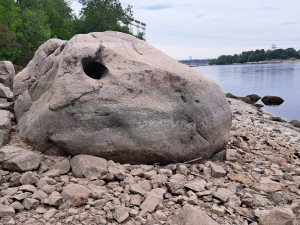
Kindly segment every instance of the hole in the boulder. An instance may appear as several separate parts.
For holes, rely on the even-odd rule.
[[[93,61],[91,58],[83,58],[82,63],[83,69],[87,76],[91,77],[91,78],[99,80],[100,79],[105,76],[108,72],[108,69],[102,64],[98,62]]]

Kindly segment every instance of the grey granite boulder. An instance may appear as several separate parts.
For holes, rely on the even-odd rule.
[[[229,105],[221,88],[211,79],[189,67],[174,60],[147,43],[130,35],[117,32],[108,31],[100,33],[80,34],[75,36],[69,41],[52,39],[40,46],[31,62],[14,79],[14,96],[16,100],[15,108],[20,136],[34,145],[35,149],[50,154],[92,155],[122,163],[141,164],[181,162],[201,157],[205,159],[222,150],[228,142],[231,122],[231,114]]]
[[[13,86],[13,79],[15,75],[15,70],[13,64],[9,61],[0,61],[0,83],[3,83],[5,86],[10,88],[11,90]]]
[[[44,157],[40,155],[22,148],[15,147],[11,146],[6,146],[0,149],[0,167],[12,171],[17,171],[21,172],[33,170],[37,169],[39,165],[43,158]]]

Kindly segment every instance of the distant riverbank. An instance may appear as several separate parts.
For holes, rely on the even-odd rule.
[[[294,59],[296,60],[290,59],[282,60],[278,60],[272,59],[274,60],[268,60],[256,62],[249,62],[241,64],[242,63],[237,63],[227,64],[230,65],[242,65],[257,64],[270,64],[285,63],[296,63],[300,62],[300,59]],[[214,64],[213,66],[215,66]]]

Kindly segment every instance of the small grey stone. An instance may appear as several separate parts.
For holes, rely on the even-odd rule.
[[[226,160],[231,161],[235,161],[237,158],[237,150],[233,149],[227,149],[226,152]]]
[[[257,173],[261,174],[265,173],[263,172],[265,171],[259,168],[253,168],[252,171]]]
[[[41,191],[42,189],[45,193],[50,194],[56,190],[57,189],[53,186],[49,185],[45,185],[41,187]]]
[[[8,195],[12,196],[13,195],[17,193],[18,192],[18,188],[9,188],[7,189],[1,190],[1,192],[0,192],[3,196]]]
[[[23,211],[24,209],[24,207],[20,202],[16,201],[14,202],[10,205],[10,206],[14,208],[15,210],[19,211]]]
[[[0,146],[7,145],[5,144],[9,143],[10,139],[10,135],[6,132],[4,130],[0,130]]]
[[[204,190],[205,188],[206,183],[205,180],[195,180],[190,182],[189,182],[184,185],[184,187],[185,187],[196,192],[199,192]]]
[[[69,172],[71,167],[70,164],[70,163],[68,159],[64,159],[60,161],[55,163],[54,165],[49,168],[52,169],[58,169],[60,170],[60,174],[65,174]]]
[[[23,185],[26,185],[35,183],[37,181],[37,177],[36,174],[31,171],[27,171],[29,172],[24,173],[20,179],[20,183]]]
[[[226,173],[226,172],[222,166],[219,166],[214,163],[212,163],[210,164],[211,172],[211,176],[215,178],[225,177]]]
[[[224,188],[218,188],[216,192],[215,193],[214,191],[212,195],[216,198],[220,199],[222,202],[226,202],[230,194],[231,196],[232,192]]]
[[[171,177],[173,175],[172,170],[166,169],[159,169],[159,174],[164,175],[168,177]]]
[[[81,185],[75,184],[68,184],[68,185],[64,187],[61,194],[63,198],[71,202],[72,205],[77,206],[85,204],[88,200],[88,199],[91,194],[91,190]]]
[[[187,176],[187,169],[185,165],[179,165],[176,170],[177,175],[178,174],[181,174]]]
[[[56,177],[60,175],[61,173],[60,169],[54,169],[50,170],[40,176],[55,177]]]
[[[140,195],[131,195],[130,203],[137,206],[140,206],[141,202],[141,198]]]
[[[71,167],[75,177],[86,177],[94,175],[98,176],[99,175],[107,173],[107,162],[105,159],[93,156],[87,155],[77,155],[72,158],[70,162]]]
[[[38,200],[31,198],[25,198],[22,203],[22,204],[26,210],[27,208],[28,210],[33,209],[38,207],[40,203]]]
[[[11,206],[4,205],[0,205],[0,217],[14,216],[15,215],[15,211],[13,207]]]
[[[35,211],[36,213],[40,214],[44,214],[47,210],[45,207],[40,205]]]
[[[114,219],[118,221],[118,223],[121,223],[129,217],[128,209],[123,207],[119,207],[121,208],[116,208],[114,214],[113,212]]]
[[[16,171],[23,172],[37,169],[39,165],[43,158],[43,156],[27,150],[25,149],[12,146],[6,146],[0,149],[0,164],[2,164],[3,168],[12,171]]]
[[[49,221],[54,215],[57,211],[56,209],[52,208],[48,210],[44,213],[43,218],[47,221]]]
[[[19,201],[23,200],[24,199],[28,196],[28,193],[20,193],[22,194],[14,195],[13,198]]]
[[[48,198],[44,199],[44,202],[42,203],[54,206],[59,206],[63,204],[63,199],[60,193],[59,193],[55,191],[56,192],[51,193]]]
[[[37,189],[32,185],[23,185],[19,187],[19,190],[24,191],[32,192],[33,193],[37,191]]]

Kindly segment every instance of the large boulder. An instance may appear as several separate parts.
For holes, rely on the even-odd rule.
[[[3,84],[11,89],[12,89],[13,85],[13,79],[15,75],[15,70],[13,64],[9,61],[0,61],[0,83],[4,83]]]
[[[110,31],[100,33],[80,34],[75,36],[69,41],[52,39],[40,46],[31,62],[14,78],[14,86],[15,108],[20,136],[33,144],[36,149],[47,154],[88,154],[123,163],[142,163],[151,164],[157,162],[164,164],[174,162],[181,162],[201,157],[207,159],[217,152],[222,150],[228,142],[231,123],[231,114],[229,106],[223,92],[217,84],[209,78],[167,56],[146,42],[126,34]]]

